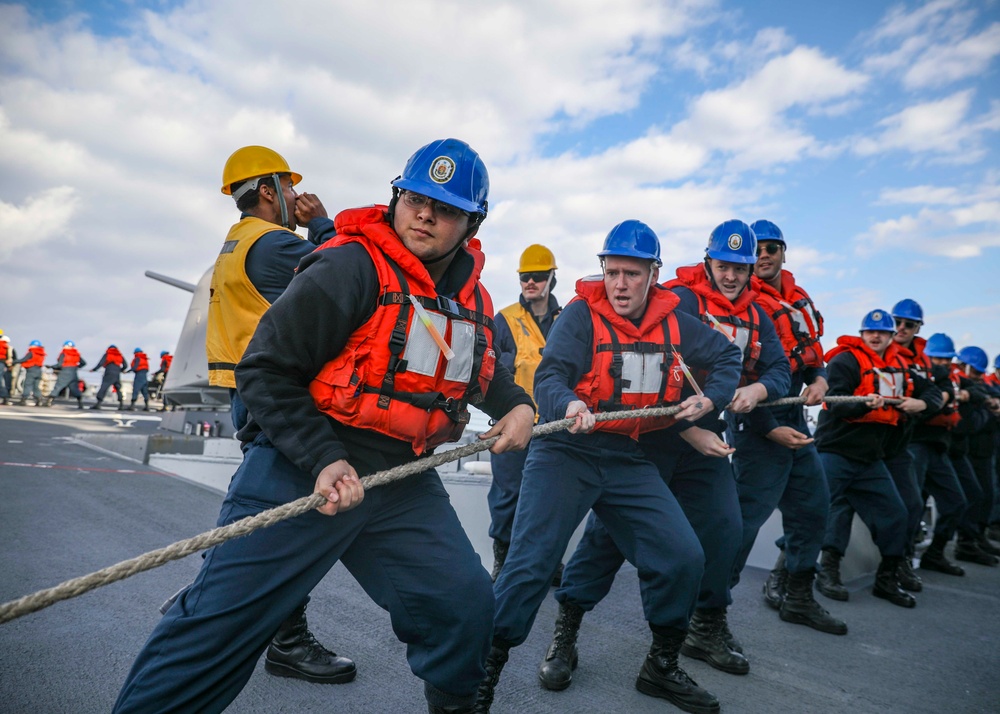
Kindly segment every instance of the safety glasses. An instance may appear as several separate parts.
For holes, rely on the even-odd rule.
[[[550,271],[533,271],[529,272],[523,272],[519,274],[520,282],[525,283],[532,281],[539,284],[547,281],[550,275]]]
[[[782,246],[778,243],[768,243],[764,244],[758,244],[757,248],[756,253],[759,256],[761,253],[766,251],[768,255],[774,256],[780,251]]]
[[[453,221],[457,220],[463,216],[468,216],[468,213],[456,207],[417,193],[404,191],[401,198],[404,204],[411,209],[418,210],[428,205],[432,207],[436,215],[441,218],[449,221]]]
[[[897,318],[895,320],[895,324],[897,328],[903,327],[909,330],[914,329],[920,325],[920,323],[909,320]]]

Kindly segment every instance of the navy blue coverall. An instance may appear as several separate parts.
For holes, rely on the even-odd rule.
[[[571,602],[589,611],[609,593],[616,574],[626,559],[635,564],[634,546],[620,530],[620,525],[607,519],[602,511],[595,506],[580,542],[566,566],[560,586],[555,596],[560,603]],[[736,390],[741,360],[740,351],[720,333],[709,328],[687,310],[682,310],[684,299],[675,310],[681,331],[681,352],[690,367],[710,370],[703,388],[705,395],[717,406],[728,404]],[[674,488],[676,475],[669,462],[686,463],[701,455],[675,434],[689,425],[685,423],[639,436],[639,452],[653,464],[658,481],[667,485],[669,496],[681,506],[676,519],[666,523],[646,524],[655,530],[683,528],[685,533],[692,527],[707,563],[710,557],[706,543],[695,523],[699,515],[690,501],[687,506]],[[644,603],[646,619],[653,624],[686,630],[698,596],[699,584],[704,582],[704,571],[701,578],[691,583],[672,601]],[[563,358],[569,364],[585,360],[576,366],[577,372],[566,375],[566,384],[574,375],[577,379],[590,368],[589,341],[592,329],[589,323],[580,319],[571,328],[587,340],[570,346]],[[719,481],[719,468],[713,463],[699,462],[682,477],[692,474],[700,475],[704,466],[706,490],[711,492]],[[656,556],[664,558],[667,576],[680,565],[665,550]],[[710,459],[725,466],[725,477],[732,481],[732,474],[726,459]],[[733,490],[732,508],[738,520],[740,510]],[[687,384],[681,395],[682,400],[695,393]],[[644,584],[648,573],[639,568],[640,582]],[[559,323],[567,322],[568,307],[559,319]],[[547,360],[552,349],[551,339],[545,353]],[[713,413],[701,420],[717,421]],[[545,470],[540,468],[538,478],[545,477]],[[702,494],[712,500],[711,494],[703,490]],[[567,401],[561,402],[562,409],[564,414]],[[663,519],[650,514],[655,522]],[[526,496],[522,485],[521,500]],[[536,390],[540,380],[536,375]],[[515,518],[515,532],[519,526]]]
[[[471,704],[484,675],[492,628],[494,604],[491,580],[462,527],[436,471],[431,470],[370,491],[358,507],[329,518],[313,511],[210,549],[198,577],[161,620],[135,662],[119,696],[115,712],[197,711],[220,712],[238,695],[279,626],[339,559],[375,602],[389,611],[394,632],[406,645],[411,671],[424,681],[428,702],[439,707]],[[237,385],[252,417],[239,437],[249,444],[222,507],[218,523],[225,524],[312,493],[316,476],[328,465],[345,458],[362,476],[414,460],[412,444],[366,429],[348,427],[319,412],[307,387],[322,368],[345,348],[351,335],[372,316],[381,289],[375,268],[364,246],[354,243],[313,253],[301,262],[298,275],[264,315],[236,371]],[[482,409],[498,419],[515,406],[532,403],[503,365],[498,364]],[[472,256],[459,250],[436,289],[448,298],[466,281],[472,269]]]
[[[742,543],[732,571],[731,588],[738,583],[760,529],[776,507],[781,511],[784,537],[782,541],[786,556],[786,569],[793,574],[812,571],[820,554],[829,508],[829,491],[815,443],[794,450],[768,439],[766,435],[779,426],[790,427],[807,437],[811,436],[805,418],[804,408],[799,404],[772,408],[763,407],[746,414],[727,416],[735,449],[733,461],[743,524]],[[807,367],[791,373],[791,384],[785,396],[798,398],[806,384],[827,376],[825,367]]]

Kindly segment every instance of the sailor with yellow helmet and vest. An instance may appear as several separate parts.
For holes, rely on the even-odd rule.
[[[261,316],[284,291],[293,276],[299,261],[332,235],[332,224],[321,201],[314,194],[298,194],[294,188],[302,179],[301,175],[291,171],[285,159],[275,151],[261,146],[246,146],[234,152],[224,165],[221,192],[232,197],[241,213],[240,221],[231,227],[216,261],[210,289],[206,343],[210,385],[230,388],[234,400],[232,417],[237,430],[245,424],[245,412],[236,394],[234,370],[256,328]],[[293,231],[300,225],[309,228],[309,239],[304,239]]]
[[[365,492],[358,477],[410,462],[462,433],[472,403],[498,421],[483,438],[497,437],[493,453],[527,446],[535,413],[529,397],[495,356],[492,299],[478,280],[486,259],[475,236],[487,212],[488,174],[480,156],[464,141],[443,138],[419,149],[394,181],[391,203],[341,211],[335,220],[336,237],[302,261],[297,276],[263,317],[235,372],[237,385],[251,417],[239,434],[247,451],[233,478],[219,518],[222,525],[318,491],[329,500],[321,508],[211,549],[195,582],[165,615],[136,661],[119,697],[114,712],[221,711],[238,695],[278,626],[339,560],[376,603],[387,609],[414,674],[423,681],[430,712],[471,712],[490,646],[494,606],[491,584],[434,468]]]
[[[247,412],[237,392],[234,371],[263,314],[288,286],[301,259],[332,235],[332,224],[322,203],[314,194],[296,192],[295,187],[303,177],[292,171],[284,158],[272,149],[260,146],[246,146],[235,151],[228,159],[223,169],[221,192],[232,197],[241,213],[240,221],[230,228],[215,264],[210,291],[206,340],[210,385],[229,388],[232,420],[236,429],[242,429],[247,423]],[[279,627],[265,657],[265,670],[272,674],[301,679],[315,683],[342,683],[352,681],[356,675],[355,663],[321,645],[309,630],[305,612],[307,598]],[[293,231],[301,224],[309,228],[309,239],[304,239]],[[169,607],[176,595],[163,606]],[[138,394],[133,393],[133,405]]]
[[[497,357],[514,375],[515,381],[532,396],[535,371],[541,360],[548,333],[561,309],[552,291],[556,283],[556,262],[552,251],[543,245],[533,244],[526,248],[520,258],[518,269],[521,292],[518,302],[504,308],[495,316]],[[492,482],[488,497],[491,519],[489,534],[493,540],[494,562],[492,577],[495,581],[507,555],[527,449],[497,455],[491,459]]]

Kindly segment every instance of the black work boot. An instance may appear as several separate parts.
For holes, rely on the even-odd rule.
[[[920,569],[925,570],[929,570],[955,576],[964,576],[964,569],[956,564],[947,559],[944,553],[944,548],[949,539],[945,536],[936,534],[931,543],[920,558]]]
[[[135,411],[135,402],[131,402],[129,406],[128,406],[126,410],[129,411]]]
[[[880,563],[875,578],[873,589],[873,594],[877,597],[885,599],[898,606],[906,608],[912,608],[916,606],[916,601],[914,597],[900,588],[898,572],[903,559],[901,556],[885,556]]]
[[[123,411],[125,410],[124,401],[120,399],[118,403],[118,411]]]
[[[957,560],[989,566],[996,566],[998,562],[997,558],[981,549],[979,545],[978,541],[966,535],[959,534],[954,552],[954,556]]]
[[[910,592],[922,592],[922,581],[913,569],[912,559],[908,554],[903,560],[899,572],[899,583],[901,588]]]
[[[102,400],[98,400],[95,404],[90,406],[89,409],[94,410],[100,410],[102,404]]]
[[[789,573],[788,577],[786,594],[779,612],[780,618],[784,621],[797,624],[803,624],[819,631],[837,635],[846,635],[848,630],[846,623],[834,617],[817,603],[813,596],[813,582],[815,575],[813,569],[799,573]]]
[[[503,669],[509,657],[510,645],[500,640],[494,640],[486,664],[486,678],[480,683],[476,703],[472,711],[476,714],[489,714],[494,697],[496,687]]]
[[[726,612],[724,608],[715,609],[696,609],[680,651],[687,656],[705,661],[714,668],[731,674],[744,675],[749,672],[749,662],[741,653],[733,651],[726,641],[725,632],[729,629],[726,620]]]
[[[510,543],[498,539],[494,539],[493,544],[494,564],[491,574],[491,578],[494,583],[497,580],[504,564],[509,550]]]
[[[842,583],[839,568],[842,556],[831,550],[823,550],[821,554],[820,569],[815,581],[817,591],[829,598],[840,601],[848,601],[849,593]]]
[[[646,695],[665,699],[684,711],[700,714],[713,714],[720,711],[720,706],[716,697],[698,686],[678,664],[678,655],[687,634],[681,630],[665,627],[650,626],[653,631],[653,643],[636,679],[636,689]]]
[[[265,669],[272,675],[296,678],[315,683],[345,683],[354,680],[356,673],[356,666],[352,660],[337,655],[320,644],[309,630],[305,614],[305,605],[301,605],[282,623],[268,648],[265,658]]]
[[[82,410],[84,409],[82,397],[78,397],[77,400],[77,404],[78,402],[77,408],[78,410]]]
[[[778,558],[763,587],[763,591],[765,602],[771,607],[776,610],[780,610],[782,601],[785,595],[788,572],[785,567],[785,551],[780,549]]]
[[[977,535],[976,540],[981,550],[993,556],[1000,556],[1000,548],[996,547],[987,537],[984,530]]]
[[[553,640],[538,671],[538,678],[543,687],[549,690],[560,691],[569,687],[572,681],[572,673],[578,665],[578,654],[576,643],[584,611],[580,606],[573,603],[561,603],[556,621]]]

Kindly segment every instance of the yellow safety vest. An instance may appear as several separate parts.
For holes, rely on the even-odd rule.
[[[256,289],[246,273],[245,262],[249,250],[265,233],[282,229],[278,225],[249,215],[231,228],[215,265],[213,273],[209,300],[206,342],[210,385],[236,388],[234,370],[256,329],[260,319],[270,304]]]
[[[516,352],[514,364],[514,381],[525,390],[533,400],[533,384],[535,372],[542,358],[542,351],[546,344],[546,340],[531,313],[526,309],[519,302],[504,308],[500,312],[506,320],[514,340]]]

